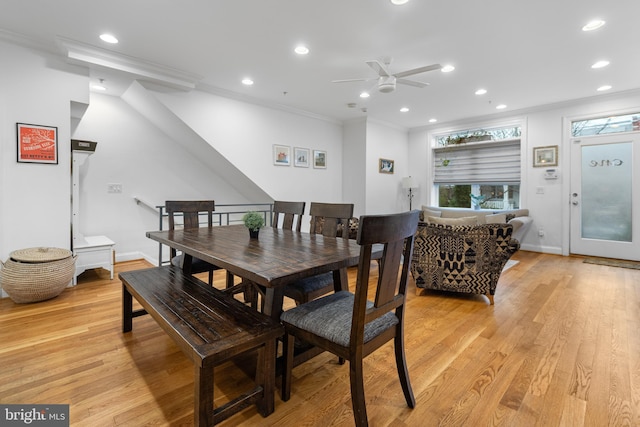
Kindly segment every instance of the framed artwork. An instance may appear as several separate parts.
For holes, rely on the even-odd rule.
[[[45,126],[21,123],[17,123],[17,162],[33,163],[58,164],[58,154],[57,127]]]
[[[394,172],[394,160],[380,158],[379,161],[379,173],[384,173],[393,174]]]
[[[291,152],[290,154],[291,149],[289,146],[277,145],[273,145],[273,161],[274,165],[283,166],[289,166],[291,163]]]
[[[326,151],[318,150],[313,150],[313,167],[316,168],[322,169],[326,169],[327,161],[327,155]]]
[[[294,147],[294,167],[309,167],[310,162],[309,158],[310,154],[310,150],[305,148]]]
[[[558,145],[554,146],[534,147],[533,150],[533,167],[539,167],[558,166]]]

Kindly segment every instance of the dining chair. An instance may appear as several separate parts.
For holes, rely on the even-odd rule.
[[[283,345],[284,365],[282,377],[282,401],[290,399],[295,340],[301,340],[336,355],[349,361],[352,405],[356,426],[368,426],[367,420],[363,373],[363,358],[393,339],[397,371],[407,405],[412,409],[416,404],[411,386],[405,357],[403,332],[407,284],[415,234],[420,212],[416,210],[397,214],[361,216],[360,220],[357,241],[361,245],[355,292],[340,291],[300,305],[284,312],[280,317],[285,329]],[[382,244],[384,248],[375,288],[369,286],[370,263],[372,259],[372,248],[373,244]],[[369,294],[374,288],[375,294]]]
[[[348,228],[349,220],[353,215],[354,204],[326,203],[311,202],[310,207],[311,222],[310,229],[310,233],[315,234],[321,234],[328,237],[337,237],[338,230],[342,230],[342,238],[348,239]],[[333,275],[332,271],[315,276],[304,278],[287,285],[284,290],[284,295],[289,298],[293,299],[297,304],[301,304],[310,301],[334,290]]]
[[[176,217],[182,216],[182,229],[191,229],[200,227],[200,218],[201,214],[206,214],[207,222],[207,227],[211,228],[213,225],[213,213],[215,210],[215,204],[214,200],[191,201],[176,201],[173,200],[165,202],[165,209],[168,215],[169,230],[175,230],[177,225]],[[213,271],[220,268],[197,258],[192,258],[191,270],[192,274],[208,272],[208,281],[209,285],[213,285]],[[170,254],[171,264],[183,269],[184,259],[184,255],[177,253],[176,249],[170,247]],[[226,281],[229,282],[229,274]]]
[[[307,202],[274,201],[272,209],[272,227],[284,229],[293,230],[295,225],[295,231],[300,232],[305,208]],[[231,276],[231,285],[227,287],[226,292],[232,294],[236,294],[242,292],[244,295],[245,301],[250,303],[253,308],[257,308],[257,302],[258,294],[262,295],[264,303],[265,288],[244,280],[238,284],[233,284],[233,276]]]
[[[300,232],[306,203],[302,202],[274,201],[272,211],[273,216],[272,219],[272,224],[273,228],[279,228],[293,230],[295,225],[295,231]]]

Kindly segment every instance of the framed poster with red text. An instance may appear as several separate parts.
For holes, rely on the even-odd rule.
[[[34,125],[31,124],[17,123],[17,162],[58,164],[58,156],[57,127]]]

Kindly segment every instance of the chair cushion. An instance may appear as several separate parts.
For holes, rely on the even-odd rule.
[[[333,272],[329,272],[299,280],[286,286],[284,291],[284,295],[297,301],[301,301],[305,300],[303,296],[319,290],[333,284]]]
[[[346,291],[340,291],[298,306],[284,312],[281,316],[282,321],[320,336],[345,347],[349,345],[351,329],[351,322],[353,313],[354,295]],[[364,325],[364,344],[384,331],[398,324],[398,319],[392,311]],[[372,302],[367,302],[368,307],[374,306]]]
[[[207,272],[211,270],[215,270],[219,268],[200,259],[194,257],[192,260],[192,273],[196,274],[198,273]],[[171,265],[181,268],[183,267],[183,254],[175,256],[171,260]]]

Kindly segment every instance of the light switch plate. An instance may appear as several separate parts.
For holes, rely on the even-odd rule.
[[[122,193],[122,184],[120,183],[110,183],[108,184],[107,185],[107,192],[110,193]]]

